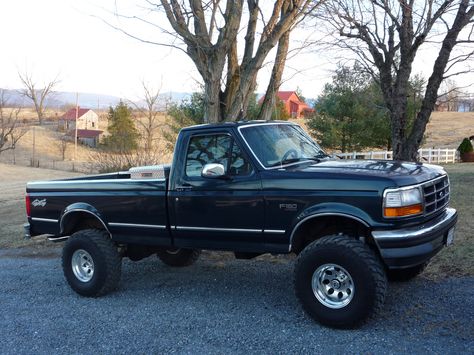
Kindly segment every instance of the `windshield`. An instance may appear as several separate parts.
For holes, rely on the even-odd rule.
[[[298,162],[315,160],[318,161],[322,158],[327,157],[323,150],[310,138],[302,128],[296,125],[288,124],[267,124],[244,127],[240,129],[241,133],[251,149],[262,165],[267,168],[280,166]]]

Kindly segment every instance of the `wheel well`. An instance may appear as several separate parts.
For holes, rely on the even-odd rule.
[[[365,242],[374,249],[375,244],[372,238],[369,228],[362,223],[349,217],[339,216],[322,216],[309,219],[297,228],[292,237],[291,244],[291,251],[299,254],[307,245],[316,240],[328,235],[337,234],[341,233],[357,239],[364,238]]]
[[[79,211],[67,215],[61,222],[62,227],[63,225],[62,235],[70,235],[78,231],[86,229],[92,229],[107,230],[103,222],[97,217],[90,213]]]

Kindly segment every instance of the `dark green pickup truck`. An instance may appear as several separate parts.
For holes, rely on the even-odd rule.
[[[138,260],[156,253],[164,263],[173,266],[188,266],[197,260],[201,249],[234,251],[237,258],[250,258],[265,253],[281,254],[294,253],[298,255],[295,263],[294,284],[296,294],[307,313],[321,323],[332,326],[353,326],[363,321],[383,306],[388,278],[408,279],[417,275],[431,258],[453,240],[457,214],[455,210],[448,207],[450,192],[449,179],[444,170],[438,166],[392,161],[344,161],[331,158],[298,126],[292,123],[271,121],[267,122],[241,122],[190,127],[182,130],[178,138],[172,165],[133,168],[129,171],[56,181],[28,183],[26,201],[28,222],[25,226],[27,235],[49,234],[52,241],[65,241],[62,263],[66,280],[75,291],[84,296],[99,296],[117,288],[120,278],[122,257]]]

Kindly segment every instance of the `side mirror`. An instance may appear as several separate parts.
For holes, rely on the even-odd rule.
[[[201,176],[205,178],[215,178],[224,177],[225,175],[225,169],[223,165],[222,164],[214,163],[210,163],[208,164],[207,164],[203,167],[201,172]]]

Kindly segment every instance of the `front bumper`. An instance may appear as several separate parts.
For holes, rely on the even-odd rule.
[[[372,235],[379,249],[382,258],[387,266],[391,269],[407,268],[421,264],[427,261],[442,249],[446,242],[448,231],[455,227],[457,220],[457,211],[452,208],[447,208],[442,214],[424,224],[412,227],[394,230],[378,230],[372,231]]]

